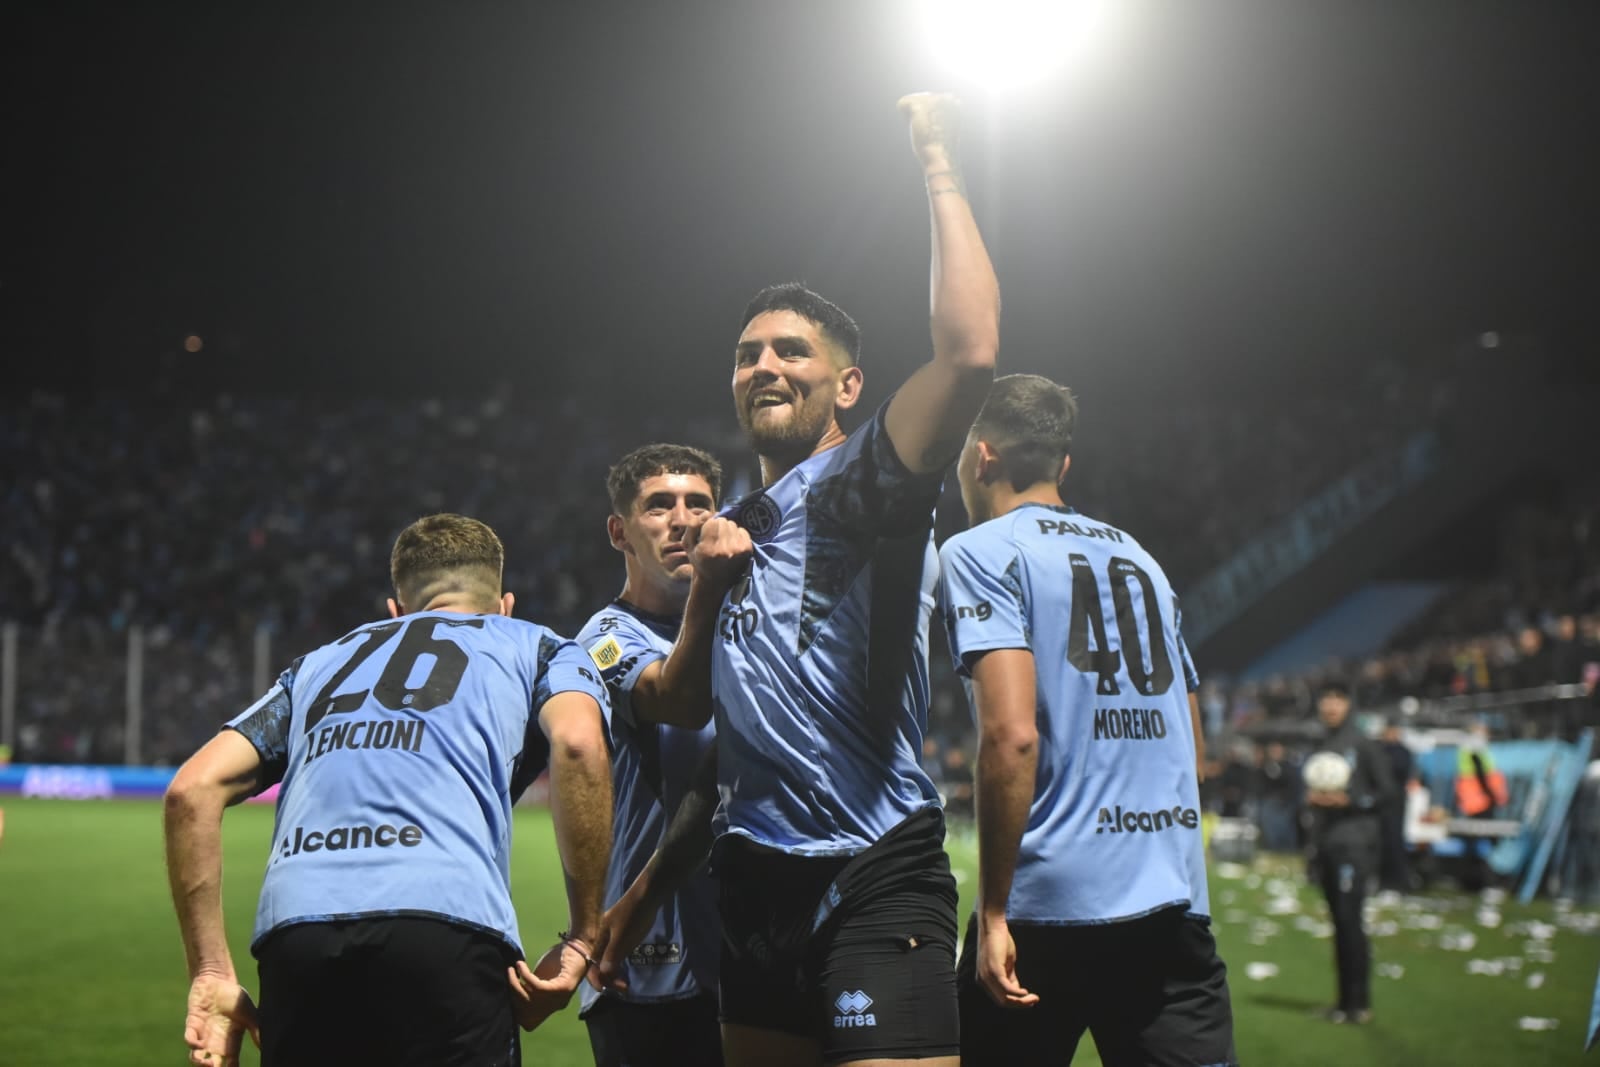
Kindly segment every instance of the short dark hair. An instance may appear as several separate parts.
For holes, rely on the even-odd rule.
[[[1348,682],[1342,678],[1335,677],[1324,679],[1317,689],[1317,695],[1318,699],[1324,696],[1337,696],[1349,701],[1353,693]]]
[[[500,597],[504,558],[503,544],[493,530],[478,520],[456,514],[442,513],[420,518],[404,529],[396,539],[391,556],[391,577],[398,601],[408,608],[419,607],[441,593],[463,591],[487,601]]]
[[[663,474],[685,474],[703,477],[711,487],[713,502],[720,501],[722,473],[720,463],[707,452],[690,446],[676,444],[654,443],[635,449],[624,456],[607,472],[607,488],[613,512],[624,517],[637,497],[641,483],[648,478]]]
[[[996,378],[971,432],[999,450],[1014,490],[1021,491],[1045,481],[1055,485],[1063,460],[1070,454],[1078,407],[1071,390],[1039,375],[1015,374]]]
[[[860,329],[856,322],[840,307],[798,282],[789,282],[766,287],[756,294],[746,306],[741,326],[741,330],[759,315],[773,311],[792,311],[816,325],[848,357],[849,365],[858,365],[860,358]]]

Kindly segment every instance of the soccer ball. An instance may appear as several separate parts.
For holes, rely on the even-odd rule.
[[[1314,754],[1303,766],[1303,778],[1308,789],[1321,792],[1336,792],[1344,790],[1348,786],[1352,773],[1352,768],[1348,760],[1337,752],[1325,751]]]

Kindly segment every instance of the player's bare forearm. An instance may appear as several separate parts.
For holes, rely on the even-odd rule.
[[[719,800],[717,784],[718,763],[716,747],[706,751],[696,769],[691,785],[675,811],[652,862],[657,868],[654,880],[668,891],[675,890],[688,880],[704,863],[714,841],[713,819]]]
[[[978,902],[980,922],[1004,920],[1023,834],[1034,794],[1038,754],[1033,653],[1026,650],[1004,649],[985,653],[971,666],[979,729],[976,780],[976,804],[979,844],[979,881]]]
[[[911,120],[913,147],[922,166],[929,201],[932,232],[930,289],[933,360],[917,370],[895,395],[887,414],[887,430],[901,460],[914,472],[941,470],[954,458],[988,392],[993,376],[999,344],[1000,297],[997,278],[966,196],[955,135],[957,106],[951,97],[917,93],[902,100],[901,107]]]
[[[677,639],[667,657],[641,674],[633,690],[633,706],[638,716],[655,722],[693,729],[702,728],[711,717],[711,653],[724,590],[696,576],[691,585]]]
[[[191,980],[204,973],[234,979],[235,971],[227,941],[221,895],[222,871],[221,823],[226,808],[254,792],[260,781],[261,762],[255,748],[238,732],[226,729],[200,749],[176,774],[165,796],[163,816],[166,856],[170,886]]]
[[[648,932],[654,917],[672,894],[702,866],[713,842],[712,819],[718,803],[716,750],[714,746],[705,753],[695,771],[690,787],[674,812],[660,843],[639,875],[606,915],[607,941],[599,978],[603,987],[617,981],[623,970],[623,962]]]
[[[584,693],[557,693],[541,708],[540,721],[550,741],[550,807],[566,884],[571,933],[593,946],[599,933],[605,881],[612,842],[612,798],[610,768],[600,709],[594,700]]]

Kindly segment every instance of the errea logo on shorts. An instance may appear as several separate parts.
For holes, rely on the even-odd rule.
[[[875,1015],[867,1013],[874,1001],[862,991],[851,992],[847,991],[840,994],[834,1003],[840,1014],[836,1015],[834,1021],[835,1028],[876,1027]]]

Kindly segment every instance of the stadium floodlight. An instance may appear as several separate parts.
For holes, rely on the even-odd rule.
[[[957,75],[996,93],[1040,80],[1069,65],[1074,65],[1090,50],[1115,0],[925,0],[923,15],[933,56]]]

